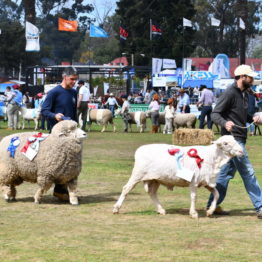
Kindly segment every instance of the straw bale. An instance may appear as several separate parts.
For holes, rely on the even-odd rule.
[[[179,128],[178,130],[177,128],[173,134],[173,136],[172,143],[176,145],[209,145],[214,139],[214,134],[212,130],[208,129],[193,129],[183,128]]]

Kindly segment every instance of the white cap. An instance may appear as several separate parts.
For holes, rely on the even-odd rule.
[[[235,76],[246,75],[250,77],[254,77],[253,78],[257,76],[258,74],[252,70],[252,68],[248,65],[244,65],[244,64],[239,66],[235,69],[234,74]]]
[[[114,96],[113,93],[108,94],[111,96]]]

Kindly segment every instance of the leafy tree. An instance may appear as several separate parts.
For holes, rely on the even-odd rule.
[[[182,23],[183,16],[190,20],[195,13],[192,1],[178,0],[171,1],[167,0],[154,0],[156,1],[146,0],[142,1],[136,0],[122,0],[117,3],[116,15],[117,13],[119,21],[125,27],[129,34],[127,42],[122,46],[121,50],[129,53],[135,54],[136,65],[149,63],[152,57],[173,58],[181,62],[182,58],[183,42],[183,31],[184,29],[184,56],[188,56],[192,52],[194,47],[191,43],[194,35],[194,30],[191,28],[187,28],[183,29]],[[162,37],[157,40],[150,41],[149,35],[150,29],[150,19],[162,29]],[[119,31],[119,24],[115,26],[115,31]],[[145,54],[145,60],[140,55],[141,53]]]
[[[232,58],[238,55],[240,43],[242,43],[242,49],[245,49],[245,44],[248,38],[253,37],[258,32],[259,14],[259,10],[261,10],[261,3],[253,1],[225,0],[196,0],[195,3],[196,14],[194,17],[194,21],[198,23],[199,28],[195,35],[195,43],[197,47],[194,53],[195,56],[203,55],[204,50],[204,56],[214,56],[219,53],[225,53]],[[211,26],[211,16],[221,21],[219,27]],[[246,24],[246,30],[240,30],[238,25],[240,16]]]

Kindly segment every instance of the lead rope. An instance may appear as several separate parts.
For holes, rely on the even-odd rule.
[[[239,126],[235,124],[233,127],[236,127],[244,129],[248,129],[251,125],[255,123],[254,120],[253,122],[249,124],[249,125],[245,127]],[[230,134],[233,136],[233,134],[231,130]]]

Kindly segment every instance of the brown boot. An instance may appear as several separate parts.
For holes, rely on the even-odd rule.
[[[155,127],[155,133],[158,133],[158,128],[160,127],[156,126]]]
[[[155,133],[155,126],[153,124],[152,127],[151,133]]]

